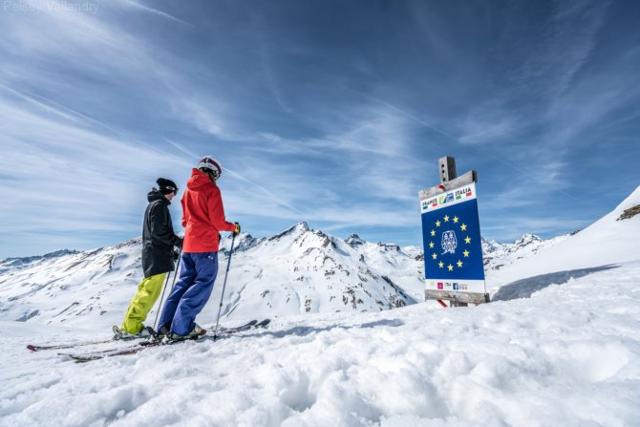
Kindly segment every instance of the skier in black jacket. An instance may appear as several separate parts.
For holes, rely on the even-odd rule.
[[[143,324],[147,315],[155,303],[161,291],[168,272],[173,271],[176,258],[175,246],[181,247],[183,240],[174,233],[170,213],[168,207],[177,192],[177,185],[169,179],[157,178],[158,189],[154,188],[147,195],[149,203],[145,211],[142,240],[142,265],[144,272],[144,278],[139,285],[136,293],[130,303],[121,327],[114,326],[114,331],[118,337],[127,336],[146,335],[150,332]]]

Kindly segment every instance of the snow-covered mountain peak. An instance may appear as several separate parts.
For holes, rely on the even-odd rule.
[[[522,234],[522,235],[512,243],[501,243],[494,240],[488,240],[482,237],[481,242],[484,254],[489,254],[507,252],[511,252],[511,253],[519,251],[524,248],[528,247],[533,250],[537,250],[537,247],[545,243],[547,240],[543,239],[536,234],[528,233]]]
[[[265,239],[258,239],[254,238],[251,234],[245,233],[241,233],[235,237],[234,248],[234,252],[242,252],[247,250],[251,248],[257,244],[263,241]],[[230,247],[232,239],[227,236],[221,236],[220,245],[220,251],[222,251],[226,254],[228,254]]]
[[[517,248],[521,248],[526,246],[538,244],[544,240],[540,238],[540,237],[534,234],[527,233],[522,235],[519,239],[514,242],[513,247]]]
[[[312,229],[311,229],[306,221],[301,221],[289,229],[290,230],[295,233],[302,233],[310,231],[312,231]]]
[[[302,221],[291,227],[286,229],[283,231],[277,234],[267,238],[267,240],[271,241],[275,241],[280,240],[284,238],[293,236],[295,238],[307,232],[311,231],[311,230],[306,221]]]
[[[345,239],[345,243],[346,243],[350,246],[355,248],[356,247],[361,246],[366,243],[365,242],[358,234],[351,234],[351,235],[346,238],[348,239]]]
[[[283,249],[297,255],[308,255],[312,250],[317,249],[331,247],[337,250],[336,238],[330,236],[319,230],[311,229],[306,222],[301,222],[271,237],[265,238],[269,247]]]
[[[382,242],[378,242],[377,245],[379,247],[386,251],[399,252],[401,251],[400,246],[396,244]]]
[[[494,240],[488,240],[484,238],[481,238],[481,242],[483,253],[484,254],[490,254],[502,249],[504,249],[504,245],[499,243]]]

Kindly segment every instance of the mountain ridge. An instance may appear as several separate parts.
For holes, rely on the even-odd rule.
[[[271,317],[338,311],[376,311],[400,307],[423,301],[423,271],[422,250],[416,246],[401,247],[393,243],[369,242],[354,234],[344,239],[310,228],[307,222],[300,222],[274,235],[257,238],[244,233],[235,239],[234,255],[222,315],[231,319],[245,319],[259,312]],[[141,277],[140,236],[113,245],[84,251],[63,250],[35,257],[11,258],[0,261],[0,292],[6,296],[5,302],[0,302],[0,319],[26,321],[42,320],[46,323],[75,323],[86,317],[102,321],[103,317],[117,323]],[[491,259],[486,262],[488,270],[499,264],[496,260],[505,254],[519,253],[520,247],[493,242]],[[224,236],[220,242],[220,265],[225,265],[232,239]],[[529,238],[527,246],[544,244],[540,238]],[[221,278],[219,276],[212,300],[219,297]],[[49,299],[56,299],[56,304],[50,304]]]

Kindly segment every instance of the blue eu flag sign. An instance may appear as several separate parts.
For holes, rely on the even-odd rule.
[[[484,292],[484,272],[475,182],[466,186],[443,193],[421,201],[425,272],[428,287],[435,290],[479,292]]]

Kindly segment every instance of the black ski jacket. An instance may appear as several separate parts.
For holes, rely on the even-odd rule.
[[[149,202],[145,212],[142,239],[142,265],[145,277],[168,272],[174,270],[174,246],[181,246],[182,239],[175,235],[168,207],[170,203],[158,190],[154,189],[149,192],[147,197]]]

